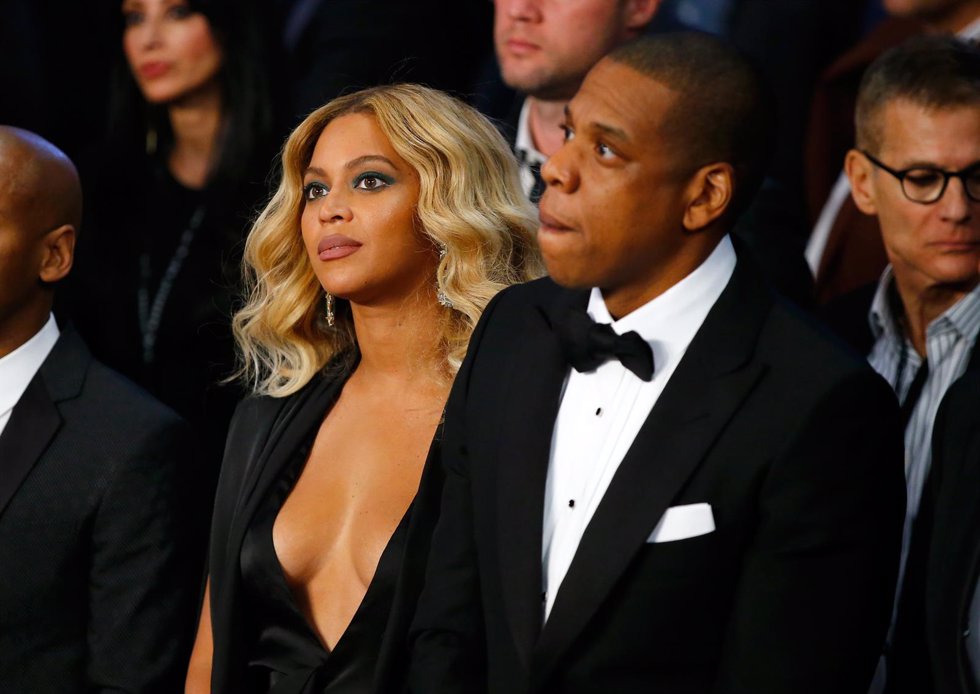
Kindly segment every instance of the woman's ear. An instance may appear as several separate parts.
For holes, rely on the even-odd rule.
[[[688,202],[683,219],[684,229],[693,232],[699,231],[709,226],[723,215],[729,208],[733,199],[735,182],[733,167],[727,163],[715,163],[703,167],[696,172],[688,187]]]

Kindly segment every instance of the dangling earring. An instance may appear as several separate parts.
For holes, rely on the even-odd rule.
[[[332,294],[326,291],[324,296],[325,306],[325,318],[328,327],[335,327],[335,300]]]
[[[145,140],[145,148],[147,156],[152,156],[156,154],[158,142],[157,132],[154,126],[150,125],[147,130]]]
[[[453,309],[453,304],[443,289],[439,284],[437,279],[437,300],[439,304],[446,308]],[[446,257],[448,253],[448,249],[444,243],[438,243],[440,261]]]

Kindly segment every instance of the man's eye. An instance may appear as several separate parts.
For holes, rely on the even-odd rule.
[[[921,188],[930,188],[940,183],[943,179],[942,175],[938,172],[927,169],[909,171],[906,175],[906,181],[912,185]]]
[[[303,191],[305,200],[312,201],[318,198],[326,196],[330,190],[326,186],[321,183],[315,182],[311,182],[304,186]]]
[[[595,149],[597,154],[602,158],[610,158],[616,155],[615,153],[609,146],[602,142],[597,142]]]
[[[569,125],[563,124],[560,126],[564,134],[564,141],[566,142],[571,141],[574,137],[574,131]]]

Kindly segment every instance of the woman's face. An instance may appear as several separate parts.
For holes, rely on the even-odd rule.
[[[354,113],[339,117],[329,123],[319,136],[307,170],[303,172],[304,200],[301,222],[303,241],[315,273],[324,289],[355,304],[368,305],[398,304],[427,289],[434,295],[435,274],[438,258],[434,246],[417,228],[416,211],[419,195],[419,176],[394,150],[372,115]]]
[[[156,104],[166,104],[192,96],[216,85],[216,78],[222,63],[222,52],[212,34],[209,22],[202,13],[192,11],[185,0],[124,0],[122,7],[124,22],[123,47],[130,69],[146,100]]]

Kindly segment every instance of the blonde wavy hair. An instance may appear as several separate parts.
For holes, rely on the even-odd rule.
[[[300,219],[303,208],[303,177],[320,134],[333,119],[355,113],[372,115],[396,152],[418,173],[420,189],[416,212],[420,231],[445,252],[438,265],[435,282],[453,306],[445,311],[441,339],[448,378],[458,370],[471,334],[488,301],[504,287],[542,275],[543,270],[533,233],[538,224],[535,210],[521,190],[517,164],[505,140],[485,117],[464,103],[441,92],[418,85],[404,84],[371,88],[335,99],[311,113],[288,137],[281,155],[282,168],[279,187],[251,228],[244,249],[243,268],[246,304],[233,317],[232,326],[241,357],[235,378],[241,378],[253,393],[281,398],[299,390],[340,353],[349,351],[356,345],[349,305],[337,299],[335,326],[327,327],[323,319],[324,295],[301,240]]]

